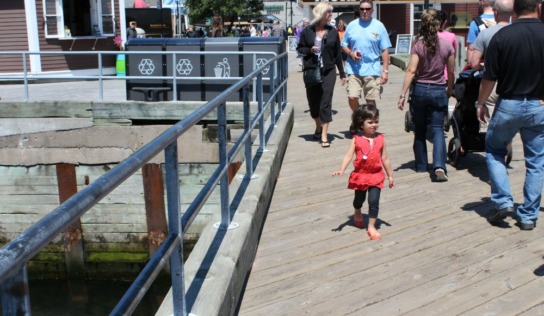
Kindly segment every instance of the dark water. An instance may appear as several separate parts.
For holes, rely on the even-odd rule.
[[[122,297],[131,284],[131,282],[114,281],[87,281],[81,285],[71,284],[63,280],[56,281],[46,280],[29,280],[30,300],[32,315],[42,316],[81,315],[108,315],[113,309]],[[149,289],[133,314],[134,315],[154,315],[171,286],[168,277],[154,282],[153,286]]]

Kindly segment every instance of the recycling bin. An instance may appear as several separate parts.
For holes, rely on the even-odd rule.
[[[224,38],[180,38],[158,39],[135,39],[130,41],[127,46],[127,51],[176,51],[175,62],[171,59],[175,56],[168,54],[152,56],[140,55],[127,56],[127,75],[150,76],[165,76],[165,80],[127,79],[127,100],[163,101],[167,100],[198,101],[210,101],[237,81],[236,77],[243,77],[249,74],[255,69],[278,54],[285,52],[285,40],[281,37],[258,38],[254,37],[226,37]],[[266,69],[263,78],[264,98],[268,95],[270,86],[268,73]],[[228,101],[243,101],[243,96],[241,92],[231,96]],[[252,54],[227,54],[224,52],[261,52],[254,57]],[[174,96],[173,79],[167,78],[176,74],[176,95]],[[203,54],[183,54],[183,52],[200,52]],[[191,77],[203,77],[200,79],[183,79]],[[252,86],[250,90],[252,100],[254,91]],[[279,70],[275,70],[276,77]]]

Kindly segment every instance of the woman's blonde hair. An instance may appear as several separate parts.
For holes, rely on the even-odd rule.
[[[426,50],[429,54],[434,55],[439,48],[439,41],[438,32],[440,29],[440,23],[441,25],[439,14],[437,10],[431,9],[423,12],[421,19],[421,25],[418,40],[422,40],[425,46]]]
[[[326,12],[330,10],[331,11],[333,10],[333,6],[328,2],[320,2],[319,4],[315,6],[312,12],[313,12],[314,17],[310,24],[314,25],[315,24],[319,22],[323,17]]]

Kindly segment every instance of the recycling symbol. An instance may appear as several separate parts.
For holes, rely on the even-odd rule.
[[[150,59],[142,59],[138,67],[139,70],[142,75],[151,75],[154,71],[155,67],[152,60]]]
[[[177,72],[181,75],[183,75],[187,76],[192,72],[193,68],[193,67],[189,59],[180,59],[177,64],[176,67]]]
[[[256,68],[258,68],[265,64],[268,60],[264,58],[260,58],[256,60]],[[266,66],[268,67],[265,67],[262,73],[265,75],[269,72],[270,68],[270,66]]]

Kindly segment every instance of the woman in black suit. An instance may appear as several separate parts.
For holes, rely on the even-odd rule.
[[[314,18],[310,25],[304,28],[301,34],[297,49],[298,53],[303,55],[303,65],[304,69],[320,67],[322,76],[322,83],[317,85],[310,86],[306,83],[306,92],[311,116],[314,120],[316,126],[313,138],[321,140],[321,146],[324,148],[330,147],[330,143],[328,139],[328,130],[329,124],[332,120],[332,103],[333,91],[336,80],[336,67],[338,69],[343,86],[346,81],[346,75],[343,67],[339,37],[336,29],[329,24],[332,17],[332,13],[333,7],[329,3],[321,2],[313,9]]]

